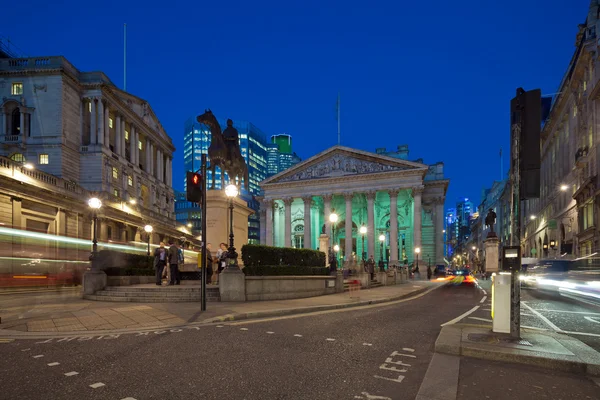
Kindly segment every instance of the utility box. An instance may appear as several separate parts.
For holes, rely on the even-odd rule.
[[[501,272],[498,274],[492,274],[492,303],[491,314],[493,322],[492,329],[494,333],[510,333],[511,300],[511,272]]]
[[[502,265],[501,270],[505,272],[519,272],[521,269],[521,253],[520,246],[506,246],[503,248],[502,261]]]

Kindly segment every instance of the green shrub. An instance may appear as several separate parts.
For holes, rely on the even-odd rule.
[[[329,269],[326,267],[317,267],[295,266],[274,266],[261,265],[257,266],[245,266],[242,271],[248,276],[304,276],[325,275],[329,275]]]
[[[276,266],[318,267],[324,267],[326,263],[325,253],[319,251],[308,249],[285,248],[260,245],[247,244],[242,246],[242,259],[245,266],[250,267],[265,265]]]
[[[154,274],[154,257],[143,254],[136,254],[124,253],[111,250],[103,250],[98,253],[97,263],[100,269],[104,270],[108,276],[131,276],[135,275],[146,276]]]

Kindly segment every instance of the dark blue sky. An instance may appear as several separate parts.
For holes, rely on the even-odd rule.
[[[61,7],[47,1],[35,0],[28,2],[22,18],[4,18],[0,34],[13,40],[28,56],[65,55],[80,71],[102,70],[121,88],[123,81],[123,22],[128,24],[128,62],[127,91],[148,100],[177,147],[174,163],[174,183],[179,190],[183,183],[183,121],[208,107],[218,116],[250,121],[269,134],[285,132],[293,135],[295,151],[304,159],[337,143],[335,108],[337,92],[341,92],[342,145],[373,151],[377,147],[395,148],[399,144],[409,144],[411,158],[423,158],[428,163],[444,160],[450,184],[446,205],[451,208],[458,197],[470,197],[479,202],[481,189],[500,177],[499,148],[504,148],[504,169],[508,170],[508,108],[517,87],[541,88],[543,93],[555,93],[573,53],[577,24],[585,22],[590,0],[417,1],[411,2],[387,1],[354,2],[305,0],[301,2],[226,1],[157,3],[168,7],[155,7],[143,1],[63,2]],[[14,1],[2,6],[7,16],[12,14],[10,7],[23,8]]]

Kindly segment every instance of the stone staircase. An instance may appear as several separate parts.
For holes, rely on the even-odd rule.
[[[201,302],[201,290],[200,286],[186,287],[188,285],[174,286],[165,286],[161,287],[154,285],[147,285],[148,287],[116,286],[108,286],[103,290],[97,292],[93,295],[84,295],[84,299],[99,301],[116,302],[164,303],[189,302]],[[220,297],[218,286],[210,285],[206,288],[207,302],[220,302]]]
[[[383,286],[384,285],[380,282],[376,280],[371,280],[369,285],[369,289],[375,288]],[[344,291],[347,292],[351,289],[349,289],[350,285],[349,282],[353,280],[354,279],[347,279],[349,280],[344,280]]]

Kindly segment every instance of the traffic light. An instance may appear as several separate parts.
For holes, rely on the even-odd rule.
[[[186,179],[187,185],[187,201],[194,202],[199,204],[202,202],[203,190],[203,175],[189,171],[187,173],[187,181]]]

